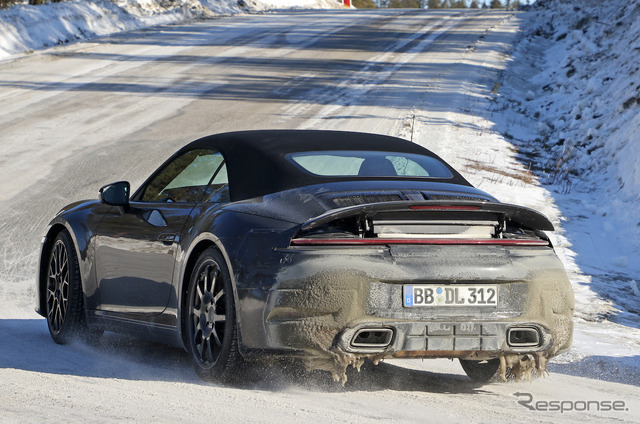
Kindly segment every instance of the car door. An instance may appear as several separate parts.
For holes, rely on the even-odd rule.
[[[95,258],[100,311],[153,316],[162,313],[168,304],[173,288],[173,273],[187,219],[198,201],[210,191],[211,183],[224,168],[224,161],[221,153],[208,149],[195,149],[176,156],[151,177],[131,200],[128,209],[113,207],[100,223],[96,237]]]

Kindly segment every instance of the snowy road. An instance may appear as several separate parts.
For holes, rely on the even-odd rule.
[[[469,159],[503,169],[519,165],[503,157],[509,149],[482,120],[486,97],[504,64],[518,21],[509,12],[422,12],[385,10],[303,12],[234,17],[140,31],[41,52],[0,65],[0,230],[3,236],[0,246],[0,422],[369,422],[373,421],[418,422],[427,421],[469,422],[636,421],[640,409],[639,378],[593,378],[596,373],[567,363],[551,368],[551,376],[538,381],[478,386],[468,380],[457,363],[441,360],[385,363],[376,369],[353,377],[344,391],[319,378],[297,379],[277,373],[247,387],[227,388],[198,381],[183,352],[110,334],[97,348],[55,345],[48,336],[45,321],[33,313],[33,284],[38,243],[47,222],[60,207],[76,199],[95,197],[101,185],[126,178],[135,186],[174,150],[197,137],[223,131],[266,128],[314,128],[356,130],[411,137],[440,154],[467,175],[472,182],[506,200],[540,206],[549,200],[538,187],[505,186],[503,194],[491,191],[496,181],[487,179]],[[531,396],[535,412],[523,405]],[[598,368],[597,360],[582,366]]]

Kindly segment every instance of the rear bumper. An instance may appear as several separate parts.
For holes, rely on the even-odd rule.
[[[297,248],[283,250],[283,266],[275,279],[275,284],[264,290],[262,307],[253,309],[256,318],[253,322],[263,322],[262,330],[254,325],[253,330],[243,341],[247,348],[284,352],[305,358],[323,358],[341,361],[365,358],[410,357],[439,357],[471,359],[490,359],[505,354],[540,354],[550,357],[570,347],[573,328],[573,294],[563,266],[549,247],[461,246],[436,246],[400,247],[392,248]],[[407,308],[402,305],[402,289],[405,284],[477,285],[490,284],[499,286],[500,296],[497,307],[417,307]],[[524,337],[523,343],[517,343],[520,336]]]
[[[519,353],[529,353],[549,350],[553,343],[553,338],[549,330],[537,324],[528,322],[514,322],[510,323],[498,322],[445,322],[415,323],[397,322],[378,327],[369,323],[345,330],[336,338],[336,345],[343,351],[353,353],[379,353],[387,351],[394,357],[478,357],[481,351],[491,358],[492,353],[506,352]],[[374,333],[380,329],[389,329],[388,345],[382,346],[386,341],[366,333]],[[515,338],[515,331],[533,335],[527,338]]]
[[[535,321],[511,320],[479,322],[472,318],[455,321],[396,321],[370,316],[359,319],[357,324],[351,323],[344,326],[336,324],[332,315],[292,319],[272,320],[267,324],[269,348],[301,357],[322,355],[327,352],[341,352],[345,354],[394,358],[438,358],[491,359],[507,353],[519,354],[540,353],[552,356],[569,347],[567,340],[555,340],[551,329]]]

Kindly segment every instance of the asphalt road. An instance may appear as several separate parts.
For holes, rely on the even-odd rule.
[[[47,222],[60,207],[74,200],[95,197],[100,186],[116,180],[129,179],[134,187],[177,148],[198,137],[222,131],[273,128],[316,128],[354,130],[409,136],[415,106],[428,104],[434,117],[450,108],[450,95],[477,81],[469,76],[492,70],[456,66],[475,54],[475,46],[489,35],[497,39],[512,14],[503,11],[475,12],[376,11],[313,11],[241,16],[149,29],[40,52],[13,61],[0,63],[0,313],[0,421],[5,422],[310,422],[433,421],[469,422],[633,421],[640,406],[640,397],[633,386],[558,373],[532,383],[495,384],[483,387],[470,383],[456,362],[436,361],[394,362],[354,377],[344,391],[316,376],[300,378],[279,371],[245,387],[227,388],[198,381],[183,352],[109,334],[98,347],[56,346],[49,338],[44,321],[33,314],[33,285],[38,244]],[[517,402],[529,397],[513,393],[530,393],[534,401],[564,401],[564,411],[532,410]],[[600,401],[624,401],[624,411],[604,410]],[[581,401],[594,401],[587,411],[577,411]]]
[[[135,188],[150,172],[179,147],[198,137],[224,131],[276,128],[316,128],[367,131],[395,135],[400,133],[428,85],[446,73],[447,64],[507,17],[506,12],[466,13],[389,10],[353,12],[341,11],[303,12],[241,16],[145,30],[40,52],[15,61],[0,63],[0,208],[2,239],[0,243],[0,281],[21,282],[34,273],[35,254],[44,226],[56,211],[71,201],[95,197],[99,186],[126,178]],[[437,102],[446,110],[446,95]],[[456,87],[444,86],[441,95]]]

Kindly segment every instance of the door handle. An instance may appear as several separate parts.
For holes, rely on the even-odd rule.
[[[158,235],[157,240],[162,242],[164,244],[169,245],[173,244],[176,240],[177,239],[177,235],[172,233],[161,233],[163,234]]]

